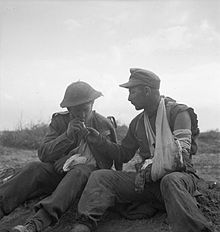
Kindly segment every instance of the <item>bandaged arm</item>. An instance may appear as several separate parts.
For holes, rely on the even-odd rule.
[[[191,160],[190,150],[191,148],[191,138],[192,134],[191,129],[191,119],[189,114],[187,111],[183,111],[177,115],[174,125],[174,129],[173,134],[176,139],[181,147],[182,151],[182,158],[183,166],[183,170],[187,172],[195,172],[192,165]]]

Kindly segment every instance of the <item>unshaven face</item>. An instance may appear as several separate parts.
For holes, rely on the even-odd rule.
[[[134,105],[136,110],[140,110],[143,109],[146,103],[146,93],[143,87],[144,86],[134,86],[136,87],[129,88],[129,94],[128,101],[129,101]]]

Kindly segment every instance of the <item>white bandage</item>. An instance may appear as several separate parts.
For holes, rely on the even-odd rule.
[[[143,170],[151,164],[153,163],[152,159],[146,159],[143,164],[141,168],[141,170]]]
[[[72,156],[68,159],[66,161],[63,167],[63,171],[66,172],[68,171],[76,165],[78,164],[82,164],[86,163],[87,159],[86,157],[82,156],[80,155],[82,154],[76,154]]]
[[[184,150],[190,151],[191,145],[191,137],[192,133],[191,130],[187,129],[180,129],[173,131],[173,132],[175,139],[177,139],[183,151]]]

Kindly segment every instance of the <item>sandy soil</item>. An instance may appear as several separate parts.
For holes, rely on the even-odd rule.
[[[207,182],[201,181],[199,188],[203,195],[197,199],[201,209],[207,218],[213,222],[217,232],[220,231],[220,185],[213,185],[213,181],[220,181],[220,174],[219,176],[220,165],[219,160],[220,154],[202,154],[194,157],[194,162],[199,172],[198,172]],[[128,220],[123,218],[118,214],[114,212],[110,212],[104,219],[97,228],[97,232],[150,232],[169,231],[169,227],[166,223],[166,214],[162,212],[156,214],[153,218],[138,220]],[[0,147],[0,180],[1,180],[12,174],[29,162],[36,160],[38,160],[36,151],[22,150]],[[33,214],[32,207],[36,200],[32,200],[20,206],[13,212],[9,215],[3,218],[0,222],[0,232],[4,229],[8,230],[15,225],[24,223],[27,218]],[[58,224],[45,230],[45,232],[69,232],[74,222],[74,217],[76,212],[74,207],[66,212]],[[7,172],[3,170],[9,170]]]

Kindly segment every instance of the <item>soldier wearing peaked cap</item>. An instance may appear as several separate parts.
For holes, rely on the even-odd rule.
[[[118,200],[121,203],[134,202],[136,207],[138,201],[143,213],[143,203],[147,212],[140,216],[151,217],[161,208],[165,208],[168,216],[168,220],[173,232],[212,232],[210,224],[200,211],[193,197],[198,179],[191,161],[192,156],[196,153],[197,147],[195,139],[199,132],[197,121],[197,116],[192,108],[182,104],[179,104],[174,100],[168,97],[161,96],[159,91],[160,85],[160,78],[151,71],[134,68],[130,70],[130,77],[128,82],[119,86],[129,89],[129,95],[128,100],[135,106],[136,110],[144,110],[131,121],[127,134],[119,145],[107,140],[100,135],[94,133],[93,144],[100,144],[99,151],[106,151],[106,155],[117,161],[125,163],[132,159],[138,150],[141,160],[134,165],[133,172],[129,171],[99,170],[94,171],[90,177],[78,204],[78,209],[80,217],[81,223],[75,225],[71,232],[88,232],[93,230],[97,225],[108,208],[113,207]],[[103,196],[97,199],[97,195]],[[130,215],[135,215],[134,211]]]
[[[113,161],[112,159],[98,150],[96,145],[89,141],[94,129],[108,141],[116,142],[116,138],[115,129],[110,121],[106,118],[93,110],[93,104],[96,99],[103,95],[85,82],[79,81],[71,84],[67,87],[63,100],[60,105],[63,108],[67,108],[67,111],[53,114],[49,129],[38,151],[40,161],[28,164],[21,172],[4,184],[0,186],[0,216],[2,217],[12,212],[15,208],[26,200],[37,196],[46,195],[48,196],[39,201],[34,207],[36,213],[32,217],[28,219],[26,224],[14,227],[12,231],[29,232],[38,232],[51,225],[57,222],[62,215],[76,199],[82,191],[92,171],[103,168],[108,169],[112,167]]]

